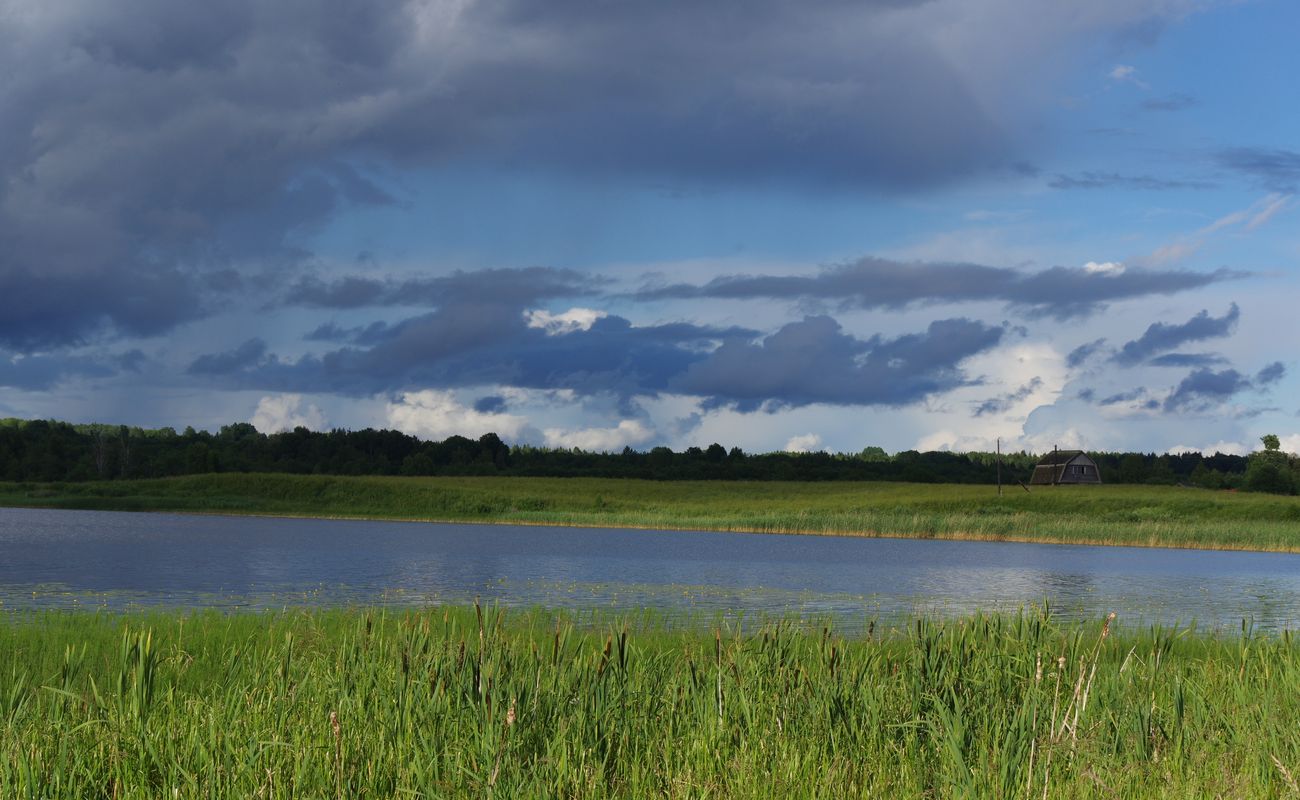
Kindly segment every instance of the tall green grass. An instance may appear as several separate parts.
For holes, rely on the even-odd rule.
[[[541,524],[909,536],[1078,543],[1300,551],[1300,498],[1171,487],[1122,486],[1036,487],[1032,494],[1011,486],[1001,498],[991,486],[884,483],[672,482],[609,479],[336,477],[269,474],[222,474],[151,480],[56,484],[0,484],[0,505],[323,516]]]
[[[924,797],[1021,798],[1282,797],[1300,795],[1300,649],[1290,636],[1217,638],[1168,629],[1111,630],[1106,622],[1060,626],[1043,613],[982,617],[944,624],[926,621],[846,640],[833,630],[777,622],[748,630],[670,630],[660,622],[576,621],[539,611],[456,608],[394,613],[370,610],[137,616],[49,613],[0,616],[0,798],[710,797]]]

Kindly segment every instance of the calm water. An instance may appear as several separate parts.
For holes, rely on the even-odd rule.
[[[1245,617],[1263,629],[1300,628],[1300,555],[1074,546],[686,532],[277,519],[0,508],[0,608],[174,606],[259,607],[291,605],[384,604],[406,605],[472,601],[475,596],[509,605],[626,609],[652,606],[666,613],[833,616],[852,626],[874,616],[889,619],[921,613],[964,614],[979,610],[1010,610],[1047,601],[1063,616],[1093,619],[1113,610],[1128,622],[1198,623],[1201,627],[1237,627]]]

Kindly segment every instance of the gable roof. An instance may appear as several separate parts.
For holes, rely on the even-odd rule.
[[[1068,463],[1075,458],[1085,453],[1081,450],[1057,450],[1059,451],[1049,452],[1037,462],[1037,466],[1048,466],[1063,465]]]

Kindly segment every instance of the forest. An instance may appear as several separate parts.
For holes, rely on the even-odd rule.
[[[455,435],[441,441],[427,441],[395,430],[335,430],[319,433],[303,428],[265,435],[248,423],[230,424],[215,433],[188,428],[184,431],[39,420],[4,419],[0,421],[0,480],[18,482],[80,481],[246,472],[343,475],[621,477],[660,480],[781,480],[804,481],[867,480],[931,483],[994,483],[998,477],[998,455],[986,452],[904,451],[891,454],[877,446],[854,453],[748,453],[716,443],[674,451],[666,447],[608,453],[507,444],[492,432],[475,439]],[[1219,489],[1252,489],[1294,494],[1300,463],[1271,446],[1255,456],[1097,452],[1088,453],[1098,463],[1104,483],[1187,485]],[[1028,479],[1038,455],[1015,451],[1001,454],[1001,479],[1010,486]],[[1277,437],[1265,437],[1270,446]]]

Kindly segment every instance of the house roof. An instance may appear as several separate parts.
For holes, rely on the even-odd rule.
[[[1077,457],[1084,454],[1082,450],[1059,450],[1046,454],[1037,464],[1037,466],[1048,466],[1063,465]]]

